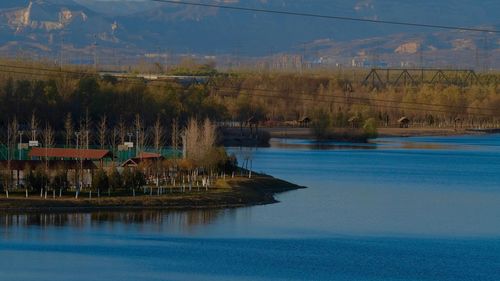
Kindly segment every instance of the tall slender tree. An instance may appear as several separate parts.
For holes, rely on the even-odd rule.
[[[136,156],[140,155],[144,147],[145,143],[145,136],[144,125],[141,116],[137,113],[135,119],[134,124],[135,128],[136,144]]]
[[[66,143],[66,147],[70,147],[72,144],[72,140],[74,136],[74,126],[73,122],[72,115],[71,113],[67,113],[64,123],[65,135]]]
[[[124,145],[123,144],[125,143],[126,139],[125,140],[127,133],[127,127],[125,123],[125,122],[121,116],[120,115],[120,119],[118,123],[117,128],[119,136],[120,144]]]
[[[36,141],[38,132],[38,120],[35,114],[35,110],[34,112],[33,110],[30,122],[29,132],[28,133],[31,141]]]
[[[164,130],[159,116],[158,116],[153,129],[154,141],[155,150],[158,155],[162,155],[162,148],[164,144]],[[160,159],[159,157],[155,159],[155,163],[156,185],[158,189],[159,187],[159,181],[160,163]]]
[[[15,118],[10,122],[9,122],[7,130],[7,154],[8,170],[7,183],[4,188],[6,193],[7,199],[9,196],[9,190],[12,186],[12,178],[13,180],[12,171],[12,162],[15,151],[17,137],[19,129],[19,124],[17,120],[17,117],[13,117]]]
[[[49,164],[50,158],[48,154],[49,149],[50,149],[54,146],[55,140],[54,136],[54,132],[50,124],[46,123],[46,125],[42,133],[44,145],[45,155],[45,173],[47,176],[47,181],[44,187],[44,191],[47,192],[47,187],[49,184],[50,179],[49,170]]]
[[[106,141],[107,131],[108,130],[107,125],[107,119],[106,115],[103,115],[100,120],[98,128],[98,132],[100,148],[103,149],[104,149],[106,145]]]
[[[84,147],[87,149],[89,149],[90,144],[91,140],[91,133],[92,121],[89,113],[89,109],[87,107],[84,122],[84,128],[83,132],[84,136]]]
[[[172,140],[171,141],[172,147],[174,151],[174,155],[175,159],[177,156],[177,152],[179,149],[179,126],[178,121],[175,117],[172,122],[172,131],[171,136]]]

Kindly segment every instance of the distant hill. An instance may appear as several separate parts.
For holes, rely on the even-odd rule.
[[[167,52],[174,53],[193,53],[212,56],[228,54],[250,57],[256,57],[285,52],[303,54],[311,61],[325,60],[347,62],[355,58],[366,61],[371,56],[371,61],[393,56],[398,62],[401,55],[425,52],[429,55],[443,50],[456,51],[466,54],[465,50],[487,49],[488,55],[495,56],[500,48],[499,36],[478,34],[397,26],[371,24],[267,14],[232,11],[220,9],[156,3],[152,2],[79,0],[2,0],[0,4],[0,53],[11,55],[22,53],[38,53],[57,57],[62,45],[68,54],[79,54],[89,57],[96,47],[108,57],[112,53],[120,53],[129,56],[139,56],[149,53]],[[500,0],[484,0],[479,3],[472,0],[415,1],[363,0],[267,0],[225,0],[226,5],[236,5],[260,8],[365,18],[475,27],[497,27],[500,22]],[[453,55],[435,61],[444,64],[453,64]],[[221,0],[211,0],[216,4]]]

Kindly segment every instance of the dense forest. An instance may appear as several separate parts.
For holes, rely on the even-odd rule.
[[[64,138],[64,130],[69,124],[76,129],[84,125],[92,131],[97,132],[99,124],[106,117],[106,126],[110,128],[121,127],[134,128],[138,115],[145,128],[151,128],[158,119],[170,134],[176,122],[182,128],[192,116],[199,120],[209,119],[214,121],[245,125],[249,119],[261,126],[288,126],[299,125],[298,121],[307,116],[311,119],[327,119],[332,127],[343,128],[355,126],[354,122],[362,124],[369,119],[376,122],[378,126],[397,126],[397,120],[403,116],[409,117],[413,126],[457,127],[457,121],[462,127],[496,126],[500,118],[500,98],[498,84],[476,85],[466,88],[441,84],[426,84],[416,87],[403,87],[372,89],[356,80],[348,81],[336,72],[324,70],[320,72],[300,73],[258,72],[234,72],[229,74],[212,71],[208,82],[185,85],[171,81],[147,81],[143,79],[120,79],[110,76],[99,76],[91,71],[75,67],[62,70],[43,66],[29,67],[25,65],[17,66],[11,65],[2,67],[0,74],[0,126],[5,128],[15,119],[21,130],[29,130],[34,117],[40,128],[49,123],[55,131],[58,142]],[[96,133],[91,138],[96,145],[99,141]]]

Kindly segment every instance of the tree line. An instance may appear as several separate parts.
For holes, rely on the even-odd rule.
[[[270,125],[288,125],[306,116],[313,117],[321,110],[328,115],[333,126],[344,129],[353,125],[348,121],[354,117],[363,122],[373,117],[378,126],[395,126],[399,118],[406,116],[417,126],[455,126],[458,119],[462,126],[492,126],[498,123],[500,99],[498,85],[482,86],[478,85],[467,88],[441,84],[429,84],[416,87],[407,87],[372,89],[354,81],[348,81],[344,75],[333,72],[308,73],[238,72],[229,74],[213,73],[209,83],[184,86],[171,81],[118,80],[110,76],[99,77],[91,73],[57,72],[47,77],[42,77],[34,74],[1,72],[0,77],[0,126],[5,128],[16,119],[21,129],[29,129],[32,115],[36,115],[40,125],[51,124],[57,143],[65,143],[65,131],[70,125],[76,128],[88,126],[94,131],[91,143],[99,145],[98,128],[104,117],[108,127],[134,127],[138,114],[146,127],[151,126],[159,119],[172,132],[175,119],[181,127],[186,125],[192,116],[199,120],[228,121],[239,122],[242,127],[250,119],[259,124]]]

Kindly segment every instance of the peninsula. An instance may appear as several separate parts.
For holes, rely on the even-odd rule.
[[[226,208],[232,208],[277,203],[274,194],[305,188],[301,186],[266,175],[253,173],[251,178],[239,176],[232,178],[216,180],[215,186],[201,191],[197,188],[187,191],[168,189],[162,190],[162,194],[158,194],[158,189],[151,193],[147,190],[134,196],[117,195],[94,197],[90,198],[89,193],[82,193],[80,198],[76,199],[68,194],[53,198],[49,196],[48,198],[35,196],[25,198],[23,193],[11,193],[8,199],[5,195],[0,197],[0,212],[13,213],[52,212],[82,212],[105,211],[121,211],[153,209],[158,210],[180,210]]]

